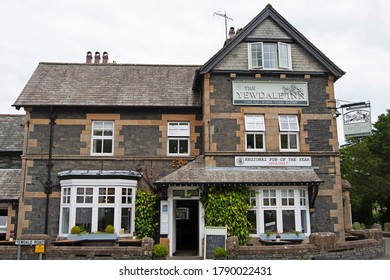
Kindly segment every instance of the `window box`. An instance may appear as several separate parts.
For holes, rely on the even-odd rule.
[[[116,233],[82,233],[80,234],[68,234],[67,239],[70,240],[116,240],[118,236]]]
[[[305,234],[303,233],[283,233],[279,234],[279,239],[285,241],[303,241],[305,237]],[[269,234],[265,233],[261,233],[263,234],[260,234],[260,239],[263,240],[269,241],[278,239],[277,234],[278,233],[273,233]]]

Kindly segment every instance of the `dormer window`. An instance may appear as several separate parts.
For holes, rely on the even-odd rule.
[[[254,43],[249,43],[248,47],[249,69],[285,69],[292,70],[291,52],[291,48],[290,44],[280,42],[276,43],[271,43],[258,42]]]

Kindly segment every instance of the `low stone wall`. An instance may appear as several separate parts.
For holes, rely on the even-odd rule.
[[[375,229],[365,230],[365,235],[366,239],[346,242],[338,242],[334,234],[329,232],[323,233],[314,233],[310,236],[308,244],[290,245],[253,246],[239,246],[237,237],[229,237],[227,243],[228,259],[245,260],[245,259],[266,260],[275,260],[279,259],[292,260],[336,260],[340,259],[349,260],[365,260],[379,257],[385,255],[385,246],[382,231]]]
[[[149,238],[143,238],[140,246],[116,246],[106,247],[84,246],[55,246],[51,244],[50,236],[44,235],[29,235],[27,236],[23,236],[19,239],[26,240],[45,240],[46,251],[42,255],[42,260],[148,260],[152,259],[153,239]],[[0,260],[17,260],[18,246],[14,245],[9,246],[0,246]],[[39,255],[34,252],[36,246],[22,245],[21,248],[20,260],[39,260]]]

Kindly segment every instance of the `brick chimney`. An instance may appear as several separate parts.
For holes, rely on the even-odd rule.
[[[92,63],[92,52],[90,51],[88,51],[86,57],[86,63],[88,64]]]
[[[94,62],[95,64],[99,64],[100,62],[100,57],[101,59],[100,54],[99,52],[95,52]]]
[[[103,52],[103,62],[101,63],[106,64],[108,63],[109,56],[108,58],[108,53],[107,52]]]

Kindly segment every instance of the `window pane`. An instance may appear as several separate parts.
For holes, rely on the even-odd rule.
[[[94,128],[93,133],[94,136],[102,136],[103,134],[103,122],[94,122],[93,125]]]
[[[133,209],[129,208],[122,208],[121,211],[121,229],[124,229],[124,233],[132,233],[130,232],[131,228],[131,210]]]
[[[247,149],[253,149],[255,148],[254,135],[255,134],[247,134]]]
[[[306,206],[306,191],[304,190],[300,190],[300,206]]]
[[[277,232],[277,219],[276,210],[264,210],[264,226],[265,232]]]
[[[102,144],[103,140],[99,139],[94,139],[93,142],[93,153],[101,153],[102,151]]]
[[[262,149],[264,148],[263,143],[263,135],[261,134],[257,134],[255,135],[256,139],[256,149]]]
[[[100,231],[104,232],[107,225],[114,225],[114,208],[99,208],[98,211],[98,231]]]
[[[297,135],[295,134],[291,134],[289,135],[290,143],[290,149],[296,149],[298,148],[297,141]]]
[[[69,229],[69,208],[67,207],[62,209],[62,216],[61,233],[63,234],[67,234]]]
[[[249,222],[249,226],[248,231],[249,229],[250,234],[257,234],[257,226],[256,215],[256,211],[250,210],[249,209],[247,216],[247,221]]]
[[[180,154],[187,154],[188,152],[188,140],[186,139],[182,139],[184,140],[179,140],[180,150]]]
[[[2,227],[6,227],[7,223],[7,216],[3,214],[5,213],[1,213],[0,216],[0,226]]]
[[[295,231],[295,211],[293,210],[283,210],[282,213],[283,228],[283,232]]]
[[[307,229],[308,228],[307,221],[306,210],[301,210],[301,228],[303,229],[300,231],[305,233],[308,232]]]
[[[276,44],[263,44],[264,65],[265,68],[276,68],[277,56],[277,49]]]
[[[79,225],[81,229],[87,231],[87,232],[91,232],[92,216],[92,208],[76,208],[76,224],[78,227]]]
[[[278,45],[279,51],[279,66],[282,68],[290,68],[289,61],[289,48],[288,44],[279,43]]]
[[[107,139],[103,140],[104,145],[103,146],[103,153],[112,153],[112,140],[110,139]]]
[[[172,154],[178,153],[178,144],[179,144],[178,140],[171,140],[173,139],[169,140],[169,153]]]
[[[281,145],[281,149],[288,149],[288,135],[286,134],[281,134],[280,137]]]
[[[130,188],[122,188],[122,204],[131,204],[132,202],[132,189]]]
[[[252,67],[262,67],[262,44],[260,43],[256,44],[251,44],[251,53],[252,63]]]

